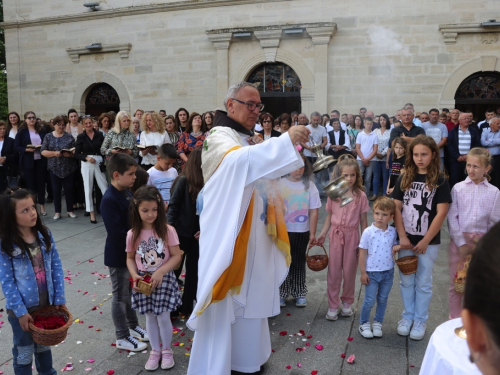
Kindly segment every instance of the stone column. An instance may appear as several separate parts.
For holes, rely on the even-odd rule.
[[[213,44],[217,51],[217,69],[216,86],[217,98],[216,107],[221,107],[227,91],[229,87],[229,48],[231,43],[232,33],[221,33],[219,34],[209,34],[208,37]]]
[[[329,113],[328,104],[328,45],[333,34],[336,30],[335,26],[330,27],[324,27],[306,28],[308,34],[311,36],[314,47],[314,66],[315,88],[315,106],[314,110],[323,113]]]

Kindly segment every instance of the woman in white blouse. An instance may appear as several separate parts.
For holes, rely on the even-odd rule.
[[[385,114],[380,114],[379,120],[380,128],[374,130],[374,132],[378,138],[378,151],[374,159],[375,162],[373,174],[373,191],[374,195],[369,199],[373,201],[377,198],[381,182],[380,180],[382,177],[382,187],[383,185],[382,195],[384,195],[387,190],[387,185],[390,172],[387,160],[387,152],[390,146],[389,144],[390,134],[390,122],[389,117]]]
[[[168,134],[165,129],[165,125],[162,117],[157,112],[147,112],[142,116],[141,123],[141,130],[139,146],[142,158],[141,167],[147,171],[156,164],[157,158],[157,153],[156,148],[166,143],[171,143]],[[144,146],[148,148],[141,148],[140,146]]]

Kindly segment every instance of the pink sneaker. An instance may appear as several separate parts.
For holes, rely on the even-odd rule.
[[[151,350],[149,358],[145,366],[145,369],[149,371],[153,371],[157,369],[159,366],[159,362],[161,357],[161,353],[159,351]]]
[[[173,352],[172,349],[165,349],[161,351],[162,357],[161,369],[169,369],[173,367],[174,367],[175,364],[173,356]]]

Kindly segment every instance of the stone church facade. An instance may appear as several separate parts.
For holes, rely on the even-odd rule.
[[[83,6],[88,0],[13,0],[4,3],[4,22],[7,62],[9,109],[22,113],[31,109],[45,120],[75,107],[80,114],[88,113],[96,88],[111,87],[120,109],[132,112],[137,108],[148,110],[166,109],[169,114],[181,107],[200,112],[221,107],[226,90],[231,83],[251,79],[259,84],[264,101],[281,103],[294,99],[296,108],[308,114],[315,110],[328,114],[333,109],[356,114],[362,105],[378,113],[385,112],[392,114],[404,103],[413,102],[418,111],[435,107],[454,107],[459,103],[479,111],[499,103],[500,81],[500,23],[487,21],[500,18],[500,2],[496,0],[348,0],[101,0],[95,11]]]

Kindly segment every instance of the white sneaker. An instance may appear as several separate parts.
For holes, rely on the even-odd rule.
[[[372,325],[373,332],[373,336],[379,338],[383,336],[382,327],[382,323],[374,321]]]
[[[407,319],[403,319],[398,322],[398,324],[397,333],[402,336],[407,336],[410,334],[410,330],[413,323],[413,321]]]
[[[371,329],[370,322],[366,322],[366,323],[361,324],[358,329],[359,333],[365,338],[369,339],[374,337],[374,334],[373,334]]]
[[[418,321],[415,321],[411,330],[410,335],[410,339],[415,340],[421,340],[424,338],[426,330],[426,323]]]
[[[145,342],[149,341],[149,338],[146,330],[145,330],[139,326],[129,330],[131,336],[141,341]]]
[[[116,348],[119,349],[126,350],[134,352],[142,351],[146,349],[147,348],[147,344],[142,342],[140,342],[130,335],[129,337],[128,337],[124,339],[116,340]]]
[[[286,302],[285,298],[280,298],[280,307],[286,307]]]
[[[336,308],[335,310],[329,309],[327,314],[326,315],[326,319],[332,321],[336,321],[338,318],[338,311]]]
[[[341,315],[345,317],[348,317],[353,315],[353,312],[351,308],[351,305],[347,304],[348,303],[344,303],[343,302],[342,307]]]

